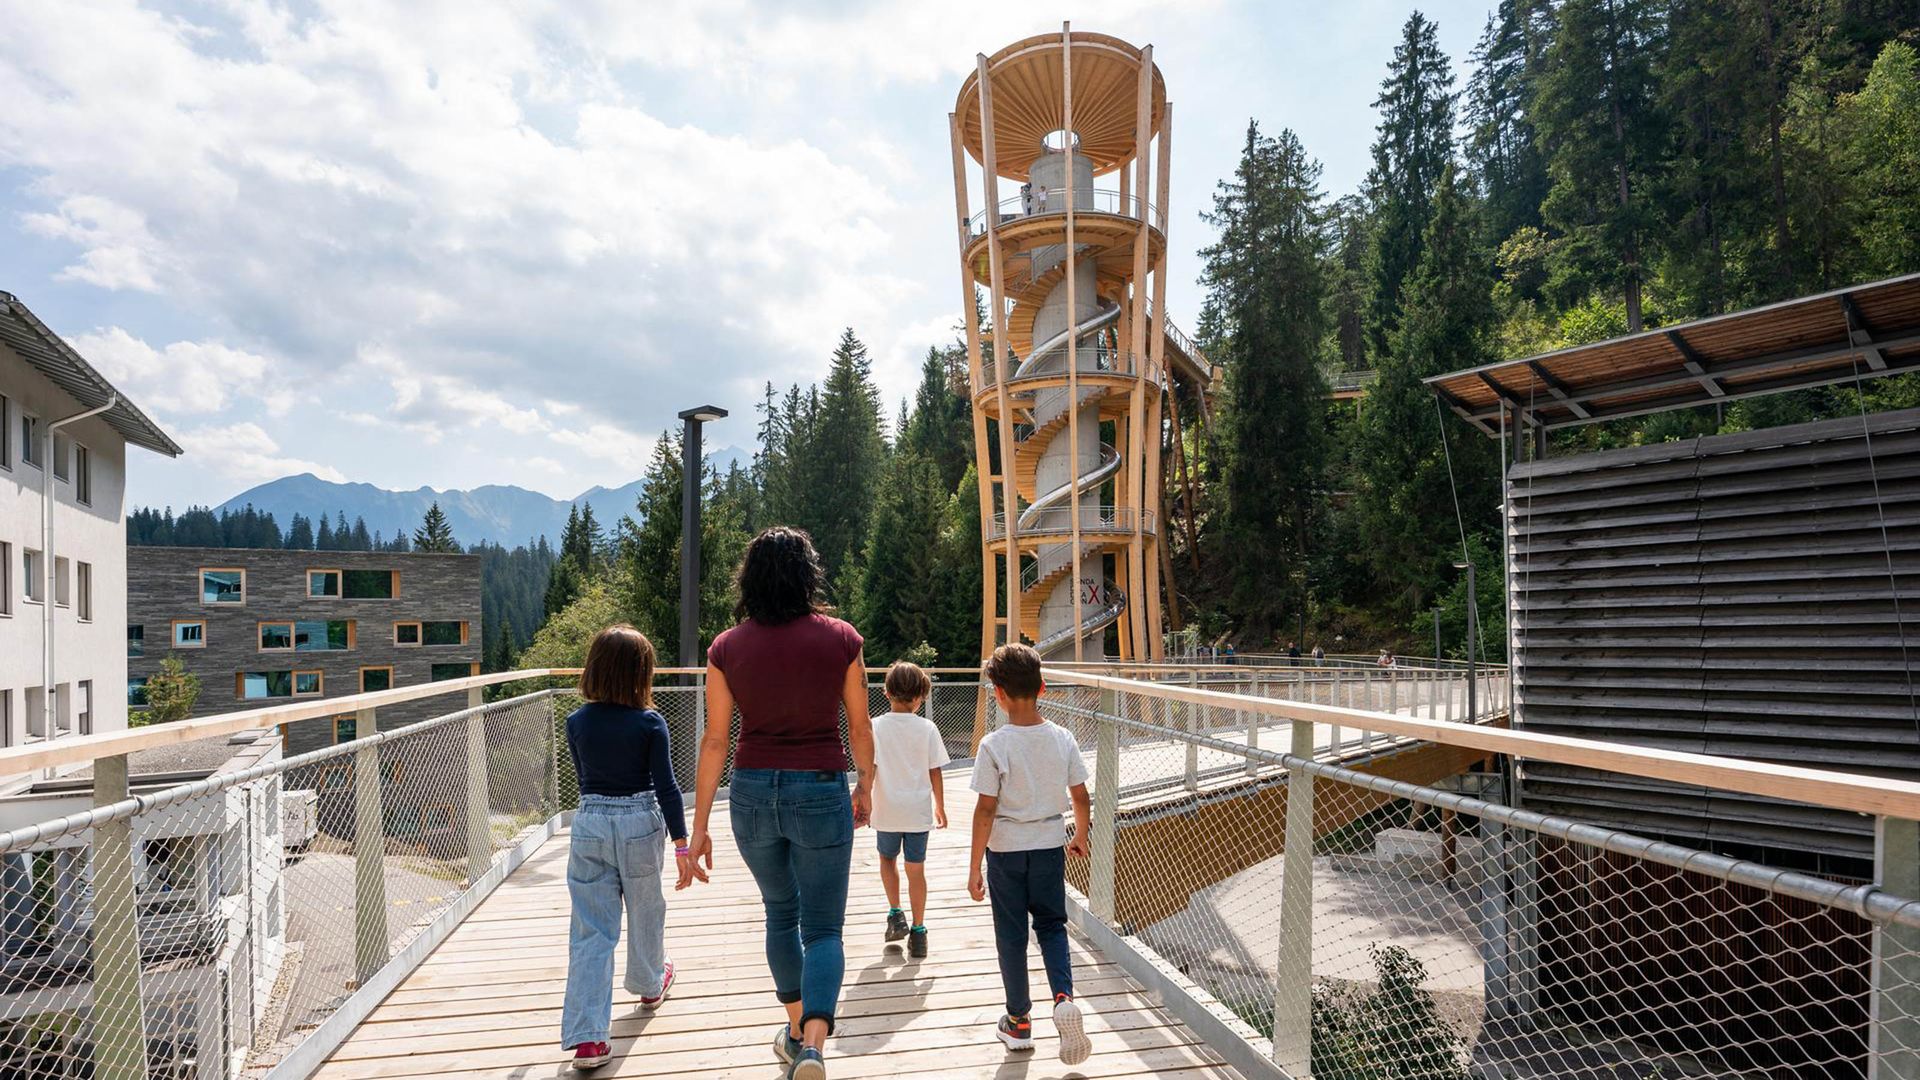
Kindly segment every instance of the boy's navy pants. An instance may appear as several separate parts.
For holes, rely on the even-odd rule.
[[[1052,995],[1073,994],[1068,935],[1064,874],[1065,854],[1064,847],[1003,853],[989,850],[986,856],[986,877],[993,918],[999,967],[1005,989],[1007,1013],[1014,1016],[1028,1016],[1032,1007],[1028,978],[1028,935],[1030,918],[1033,935],[1037,938]]]

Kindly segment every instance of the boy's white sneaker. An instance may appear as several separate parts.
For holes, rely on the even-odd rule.
[[[1083,1013],[1079,1005],[1066,994],[1056,996],[1052,1016],[1060,1041],[1059,1057],[1063,1064],[1076,1065],[1087,1060],[1092,1050],[1091,1042],[1086,1033]]]

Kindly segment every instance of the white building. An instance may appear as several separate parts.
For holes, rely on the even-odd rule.
[[[125,728],[127,715],[125,464],[128,445],[175,457],[182,451],[174,441],[11,294],[0,292],[0,747],[54,737]],[[0,791],[18,787],[26,778],[15,778]]]

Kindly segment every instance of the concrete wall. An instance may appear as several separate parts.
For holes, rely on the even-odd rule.
[[[127,661],[129,677],[151,676],[167,656],[178,656],[202,682],[195,716],[255,708],[306,699],[243,699],[236,693],[235,674],[258,671],[320,671],[326,699],[360,693],[362,668],[392,667],[392,687],[427,684],[434,664],[478,664],[482,655],[480,563],[478,556],[165,547],[136,547],[128,550],[128,623],[144,627],[144,656]],[[354,624],[353,647],[340,651],[264,651],[259,647],[261,622],[346,619]],[[394,599],[310,598],[307,594],[308,569],[396,570],[401,580]],[[395,622],[465,621],[468,633],[464,645],[396,645]],[[200,592],[201,568],[238,568],[246,570],[245,600],[240,604],[203,604]],[[463,695],[429,699],[380,711],[382,729],[466,707]],[[324,719],[289,726],[286,751],[290,756],[333,743],[332,722]],[[172,623],[177,620],[205,620],[204,646],[173,649]]]
[[[90,708],[92,731],[107,731],[125,728],[126,657],[123,637],[127,596],[123,511],[126,449],[124,440],[97,416],[61,429],[73,439],[63,447],[71,459],[73,443],[86,447],[90,456],[91,505],[78,502],[72,467],[67,480],[55,482],[54,552],[67,558],[68,606],[54,608],[55,681],[59,720],[70,731],[78,729],[81,711]],[[23,551],[41,549],[43,468],[27,464],[21,443],[21,413],[35,414],[45,423],[84,411],[81,405],[5,346],[0,344],[0,394],[8,399],[5,452],[0,460],[0,543],[6,543],[5,602],[0,604],[0,705],[10,716],[0,732],[5,745],[18,745],[43,730],[42,718],[28,715],[28,701],[41,701],[43,606],[27,601],[22,569]],[[77,603],[77,564],[87,563],[91,573],[91,619],[84,619]],[[81,682],[91,683],[91,705],[82,702]]]

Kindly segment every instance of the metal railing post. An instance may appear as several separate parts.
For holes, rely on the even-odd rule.
[[[1920,929],[1901,925],[1875,924],[1872,942],[1868,1080],[1913,1080],[1920,1077]],[[1875,824],[1875,883],[1885,892],[1909,898],[1920,897],[1920,822],[1880,815]]]
[[[1246,728],[1248,750],[1258,750],[1262,714],[1257,711],[1243,711],[1241,719]],[[1253,674],[1250,678],[1250,696],[1264,698],[1262,683],[1259,674]],[[1259,768],[1258,761],[1250,755],[1246,765],[1246,773],[1250,776],[1257,775]]]
[[[466,719],[467,736],[466,743],[468,884],[474,884],[491,868],[493,854],[490,815],[490,784],[485,713],[475,712]],[[468,710],[482,709],[484,705],[484,690],[478,687],[468,690]]]
[[[93,978],[91,1015],[95,1067],[92,1075],[101,1080],[144,1080],[148,1070],[143,1014],[142,968],[138,935],[132,818],[124,818],[96,827],[92,855],[93,926],[90,940]],[[128,798],[129,761],[125,754],[100,758],[94,762],[94,807],[106,807]]]
[[[356,973],[362,985],[387,963],[389,951],[384,863],[383,787],[377,745],[364,745],[355,751],[355,937]],[[364,740],[377,733],[376,709],[362,709],[357,712],[355,735]]]
[[[1190,739],[1186,745],[1184,782],[1187,791],[1198,791],[1199,745]],[[1188,702],[1185,709],[1186,717],[1186,724],[1184,729],[1189,735],[1198,734],[1202,728],[1201,715],[1206,706]],[[1199,690],[1199,675],[1196,671],[1190,673],[1188,681],[1190,689]]]
[[[1292,768],[1287,779],[1286,807],[1277,958],[1273,1012],[1273,1061],[1293,1080],[1310,1080],[1312,1000],[1313,776],[1303,769]],[[1297,759],[1311,760],[1314,752],[1313,724],[1309,721],[1293,721],[1291,755]]]
[[[1116,911],[1116,867],[1118,790],[1120,783],[1118,724],[1108,718],[1118,716],[1118,693],[1103,689],[1100,694],[1096,735],[1095,785],[1090,835],[1090,858],[1089,899],[1093,915],[1110,924],[1114,922]]]
[[[694,764],[697,777],[701,747],[704,741],[708,721],[704,671],[694,677],[692,691],[695,698],[695,717],[693,738],[695,747]],[[927,712],[932,713],[930,692]]]

